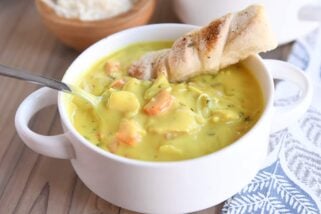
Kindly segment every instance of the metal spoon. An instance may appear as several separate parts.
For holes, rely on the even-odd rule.
[[[25,72],[0,64],[0,75],[1,75],[18,79],[23,80],[41,85],[60,91],[72,94],[77,96],[87,101],[91,104],[94,110],[95,115],[99,118],[99,129],[102,134],[106,129],[106,122],[103,116],[104,112],[102,105],[100,105],[102,97],[95,96],[80,88],[76,86],[72,85],[53,79],[37,75],[32,74]],[[102,137],[104,140],[105,138],[103,135]]]
[[[0,75],[1,75],[18,79],[23,80],[41,85],[60,91],[76,95],[86,100],[90,103],[91,103],[94,108],[98,108],[97,107],[100,102],[100,97],[95,96],[80,88],[57,80],[37,75],[32,74],[18,70],[14,68],[9,67],[5,65],[0,64]]]

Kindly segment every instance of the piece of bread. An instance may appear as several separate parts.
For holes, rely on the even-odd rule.
[[[255,54],[273,49],[278,45],[268,24],[265,12],[264,7],[260,5],[252,5],[244,10],[234,14],[228,14],[218,19],[213,21],[208,25],[204,27],[188,33],[175,41],[171,49],[166,49],[149,53],[145,55],[140,59],[132,64],[128,71],[129,74],[140,79],[148,79],[155,78],[160,73],[166,74],[171,82],[183,81],[193,76],[203,73],[216,73],[221,69],[238,62],[253,54]]]

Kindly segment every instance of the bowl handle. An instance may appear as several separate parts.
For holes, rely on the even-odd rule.
[[[72,159],[75,157],[75,153],[71,143],[69,141],[64,134],[57,135],[51,136],[46,136],[38,134],[32,131],[28,126],[30,120],[37,112],[46,107],[52,105],[57,104],[57,91],[47,88],[41,88],[28,96],[21,104],[18,109],[16,113],[15,120],[15,124],[18,134],[28,147],[37,152],[43,155],[52,157],[56,158],[67,159]]]
[[[275,132],[283,129],[294,123],[296,121],[306,112],[311,102],[312,98],[312,85],[310,80],[302,70],[291,64],[283,61],[275,60],[264,60],[264,63],[272,74],[273,79],[289,81],[297,85],[301,90],[300,97],[298,101],[294,104],[289,106],[283,107],[274,106],[274,115],[272,119],[272,123],[271,132]]]

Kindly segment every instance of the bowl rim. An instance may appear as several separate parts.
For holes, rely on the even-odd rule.
[[[125,22],[130,19],[134,17],[138,17],[140,16],[136,13],[144,13],[147,8],[152,7],[152,11],[154,11],[156,4],[155,0],[138,0],[134,3],[132,8],[131,8],[127,11],[111,17],[98,20],[88,21],[84,21],[77,19],[70,19],[60,16],[50,7],[44,2],[41,0],[35,0],[36,7],[41,16],[53,22],[63,25],[71,26],[94,27],[100,27],[98,26],[104,27],[109,24],[113,25],[115,21],[120,21]]]
[[[224,156],[224,153],[234,149],[241,144],[246,142],[246,138],[251,134],[260,128],[260,126],[268,120],[273,106],[273,99],[274,93],[273,86],[273,82],[271,74],[264,63],[262,58],[257,54],[249,56],[259,63],[268,78],[267,81],[269,93],[268,91],[269,96],[264,99],[264,106],[260,117],[256,123],[243,135],[235,141],[217,151],[191,159],[172,161],[151,161],[132,159],[117,155],[96,146],[87,140],[78,132],[69,119],[64,99],[65,93],[61,92],[58,93],[58,109],[61,116],[61,121],[64,127],[74,136],[87,148],[111,160],[134,166],[147,167],[179,167],[188,165],[199,162],[206,161],[215,156]],[[184,27],[193,29],[194,28],[198,28],[199,26],[178,23],[162,23],[158,24],[153,24],[136,27],[124,30],[111,35],[100,40],[87,48],[70,64],[63,77],[63,79],[70,69],[80,58],[86,56],[89,51],[93,51],[96,47],[100,46],[110,37],[116,37],[120,34],[125,34],[131,31],[140,30],[147,28],[157,28]],[[262,84],[260,82],[261,90],[263,90]]]

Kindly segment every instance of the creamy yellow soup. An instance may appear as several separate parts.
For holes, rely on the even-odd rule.
[[[84,75],[80,77],[77,85],[95,95],[101,97],[99,111],[93,109],[90,104],[78,97],[73,97],[68,104],[69,115],[72,123],[81,135],[95,145],[114,154],[134,159],[150,161],[171,161],[195,158],[214,152],[232,143],[243,135],[256,123],[262,112],[263,106],[263,99],[260,87],[252,74],[240,64],[234,65],[222,70],[216,75],[205,74],[194,77],[185,82],[177,83],[169,83],[165,76],[160,76],[156,79],[149,81],[136,79],[127,75],[127,70],[131,63],[147,52],[170,47],[172,42],[147,42],[134,44],[124,48],[108,56],[94,64]]]

